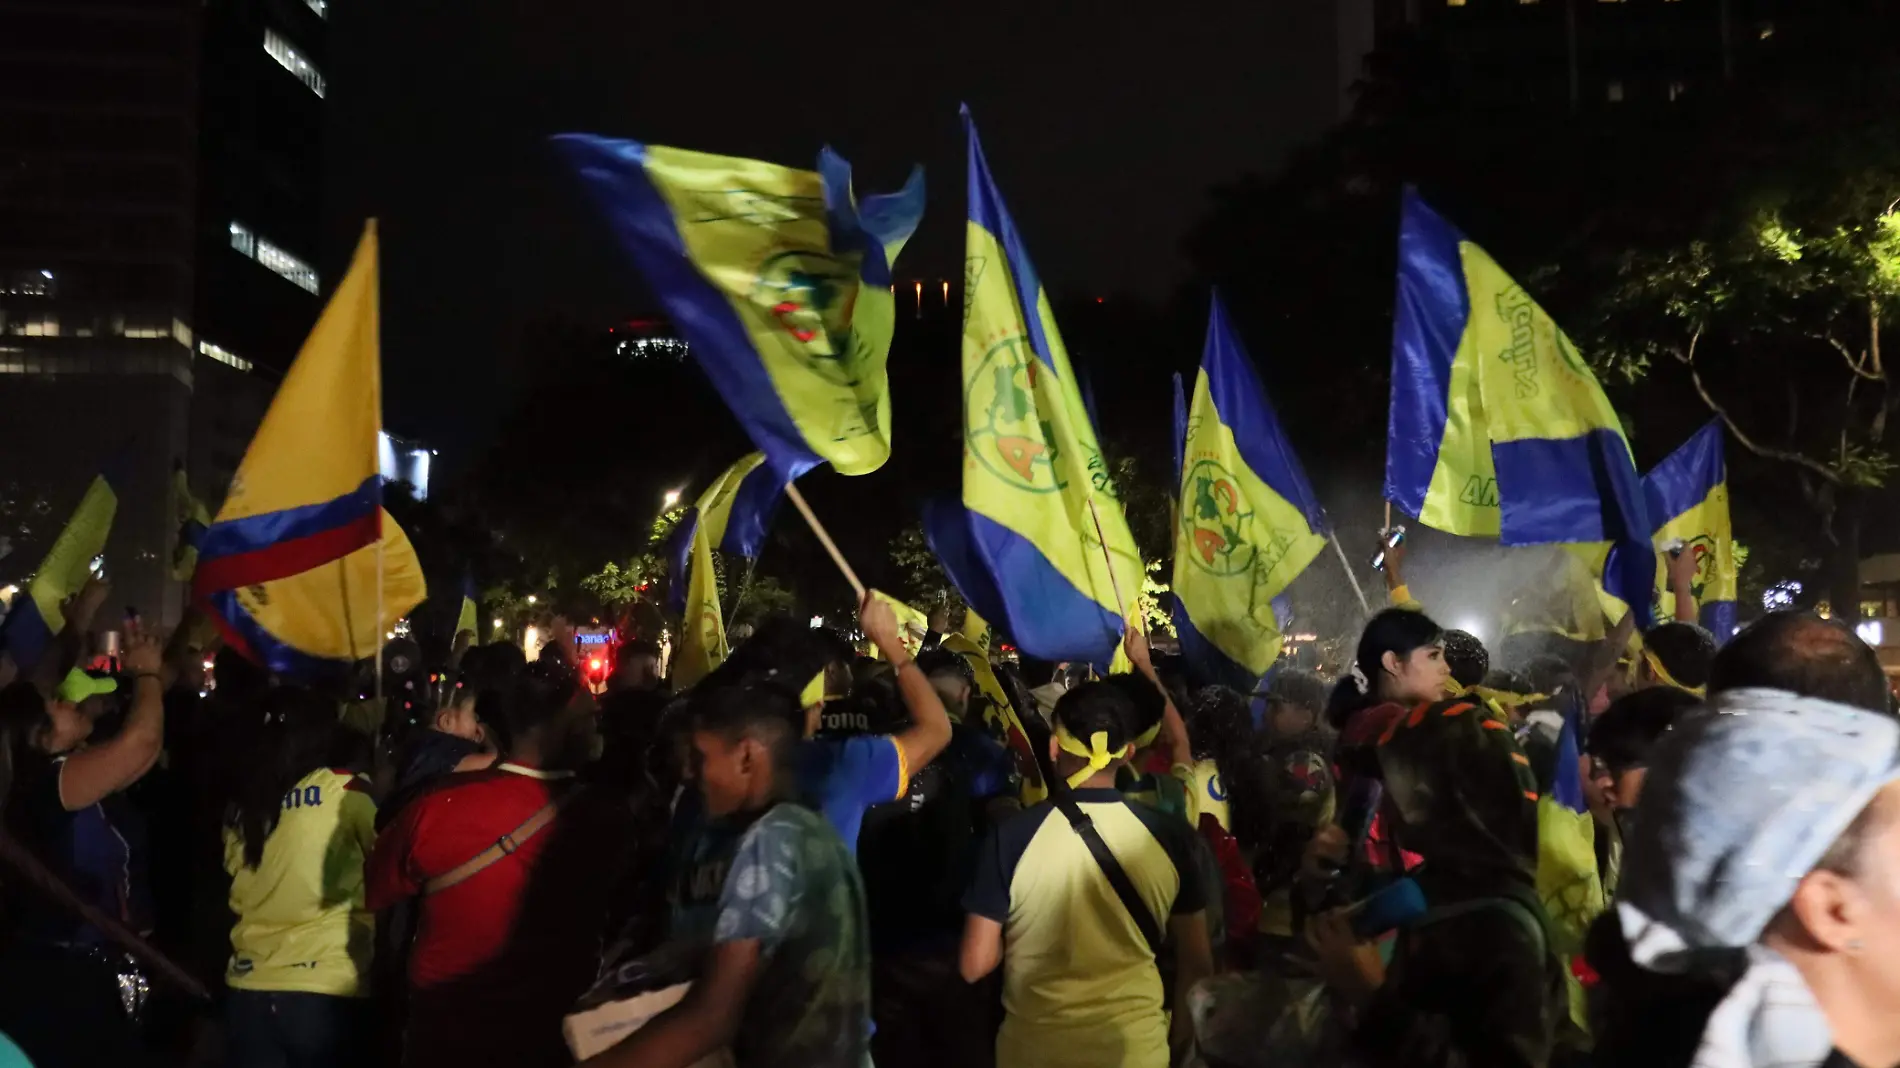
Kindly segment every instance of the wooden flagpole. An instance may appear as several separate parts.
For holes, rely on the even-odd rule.
[[[803,517],[853,589],[859,603],[863,602],[866,595],[866,589],[835,543],[794,484],[788,482],[785,486],[785,493]]]

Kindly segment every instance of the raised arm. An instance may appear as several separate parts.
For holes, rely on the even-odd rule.
[[[133,681],[132,707],[120,732],[111,739],[73,753],[64,763],[59,785],[61,803],[69,812],[85,808],[137,782],[155,764],[162,746],[164,729],[162,653],[156,637],[145,632],[135,621],[126,622],[126,642],[122,662]]]
[[[895,736],[904,760],[913,773],[927,765],[948,746],[952,736],[952,725],[940,697],[904,647],[894,613],[888,605],[868,592],[860,608],[860,625],[866,635],[892,665],[899,692],[911,718],[911,726]]]
[[[1160,680],[1152,662],[1151,651],[1145,634],[1130,626],[1124,640],[1124,647],[1136,671],[1152,683],[1164,698],[1164,711],[1162,723],[1162,736],[1166,738],[1171,766],[1191,766],[1193,762],[1191,739],[1183,718],[1173,702],[1171,693]]]

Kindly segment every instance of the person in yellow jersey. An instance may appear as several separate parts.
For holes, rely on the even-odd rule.
[[[225,832],[225,865],[232,878],[229,902],[237,921],[231,932],[232,954],[227,971],[228,1064],[235,1068],[324,1068],[362,1063],[369,1053],[372,1025],[368,994],[375,917],[364,908],[364,862],[374,840],[375,807],[365,777],[333,764],[353,745],[334,702],[308,690],[279,687],[264,694],[244,773],[229,811]]]
[[[1053,798],[1025,810],[994,830],[982,848],[964,905],[967,915],[958,964],[965,981],[974,982],[1003,967],[1005,1018],[996,1045],[998,1068],[1157,1068],[1183,1061],[1192,1044],[1186,992],[1212,969],[1203,887],[1193,855],[1192,831],[1182,819],[1127,800],[1114,788],[1116,772],[1131,753],[1130,701],[1118,688],[1098,681],[1069,690],[1056,705],[1051,757],[1081,815],[1087,816],[1134,899],[1126,902],[1104,864]],[[1164,930],[1174,955],[1173,1019],[1153,944]]]

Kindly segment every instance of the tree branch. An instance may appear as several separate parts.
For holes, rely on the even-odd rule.
[[[1782,461],[1808,470],[1831,485],[1841,484],[1840,474],[1823,463],[1800,453],[1758,444],[1738,426],[1731,414],[1711,394],[1695,365],[1696,350],[1703,331],[1699,325],[1692,335],[1686,352],[1678,351],[1675,358],[1688,369],[1693,386],[1705,404],[1723,423],[1729,431],[1743,447],[1763,458]]]
[[[1831,334],[1818,335],[1841,354],[1849,370],[1856,378],[1877,381],[1882,379],[1882,374],[1866,371],[1867,356],[1856,357],[1845,344]]]

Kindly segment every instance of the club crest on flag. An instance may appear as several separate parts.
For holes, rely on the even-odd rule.
[[[1192,497],[1182,512],[1182,521],[1195,551],[1189,559],[1204,570],[1216,575],[1232,575],[1248,571],[1254,563],[1255,548],[1248,535],[1254,516],[1233,474],[1215,461],[1204,459],[1195,461],[1186,478]]]
[[[782,330],[800,345],[796,350],[809,370],[838,385],[853,385],[857,378],[851,345],[838,352],[829,342],[825,326],[842,303],[843,318],[849,321],[849,300],[856,290],[854,269],[819,249],[789,248],[771,253],[758,267],[752,300],[769,309]]]
[[[990,345],[965,384],[966,441],[970,456],[1010,488],[1038,494],[1058,492],[1066,486],[1056,469],[1057,452],[1048,443],[1053,434],[1040,417],[1035,395],[1039,362],[1019,333]]]

